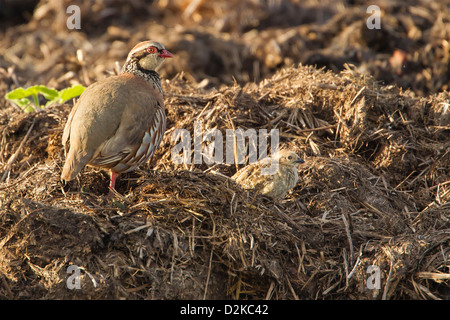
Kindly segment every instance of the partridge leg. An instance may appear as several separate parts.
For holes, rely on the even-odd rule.
[[[119,174],[111,170],[110,171],[110,186],[109,184],[110,193],[113,193],[113,190],[115,190],[115,187],[116,179],[118,175]]]

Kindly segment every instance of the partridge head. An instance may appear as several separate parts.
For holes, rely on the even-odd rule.
[[[267,161],[267,158],[249,165],[236,172],[232,177],[243,189],[252,189],[266,196],[276,199],[280,199],[284,197],[288,191],[294,187],[297,183],[299,178],[298,176],[297,165],[304,162],[296,153],[288,150],[281,150],[271,161]],[[269,166],[275,165],[276,170],[269,170]],[[269,174],[265,174],[265,172],[272,172]]]
[[[283,167],[295,169],[298,164],[303,163],[304,163],[304,160],[299,157],[295,152],[287,150],[283,150],[278,153],[277,157],[279,164]]]
[[[122,69],[122,73],[127,72],[134,73],[138,70],[154,71],[164,62],[165,58],[169,58],[173,57],[172,53],[166,50],[164,46],[160,43],[155,41],[144,41],[135,46],[129,53],[125,63]]]
[[[174,56],[161,44],[154,41],[146,41],[138,44],[130,52],[120,74],[97,82],[89,86],[83,93],[69,115],[63,134],[62,140],[66,153],[66,158],[61,177],[64,181],[69,181],[75,178],[86,165],[109,169],[111,174],[110,189],[114,189],[117,175],[134,169],[151,158],[161,141],[166,128],[166,118],[160,78],[156,70],[166,59]]]

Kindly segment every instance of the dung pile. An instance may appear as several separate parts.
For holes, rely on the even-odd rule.
[[[163,83],[168,120],[168,129],[161,146],[149,165],[119,178],[117,188],[120,195],[114,201],[106,199],[108,177],[103,171],[86,168],[78,179],[65,186],[58,180],[63,160],[60,138],[70,105],[57,106],[27,116],[11,108],[3,109],[0,118],[0,175],[0,268],[2,276],[0,290],[1,298],[31,298],[224,299],[449,299],[450,217],[450,154],[448,92],[419,99],[395,86],[384,86],[350,66],[338,74],[300,65],[279,70],[271,78],[242,86],[237,83],[210,90],[183,73]],[[300,183],[283,201],[274,202],[252,192],[244,192],[228,178],[242,165],[220,163],[176,164],[172,161],[173,136],[177,129],[184,129],[193,136],[195,121],[201,121],[203,131],[217,129],[225,135],[226,129],[279,129],[280,146],[295,149],[307,163],[299,166]],[[73,280],[67,270],[70,265],[79,266],[81,290],[68,290]]]

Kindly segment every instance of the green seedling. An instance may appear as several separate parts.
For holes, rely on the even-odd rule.
[[[26,112],[31,113],[42,109],[56,103],[63,103],[82,94],[85,89],[85,87],[81,85],[75,85],[71,87],[63,89],[59,91],[42,85],[36,85],[25,89],[20,87],[11,91],[4,96],[6,98]],[[40,105],[38,95],[42,95],[47,101],[45,105]]]

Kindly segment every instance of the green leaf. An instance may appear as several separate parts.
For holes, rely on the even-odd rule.
[[[32,113],[36,111],[36,109],[32,103],[30,102],[28,105],[22,108],[26,113]]]
[[[23,109],[30,104],[31,104],[31,101],[27,98],[23,98],[19,99],[11,99],[13,102]]]
[[[124,211],[125,209],[126,211],[126,206],[122,203],[118,201],[114,200],[113,199],[112,204],[115,206]]]
[[[6,99],[10,100],[16,104],[26,112],[30,113],[35,111],[39,108],[46,107],[58,102],[63,103],[82,94],[85,89],[85,87],[81,85],[75,85],[69,88],[64,89],[58,92],[57,90],[47,87],[43,85],[36,85],[25,89],[21,87],[11,91],[5,95]],[[44,98],[48,100],[44,106],[39,106],[38,96],[40,93]],[[32,97],[31,101],[28,97]]]
[[[11,100],[17,104],[23,109],[27,112],[31,111],[30,107],[25,110],[25,105],[29,105],[31,102],[26,98],[32,96],[34,104],[38,107],[38,94],[42,95],[48,100],[55,100],[58,96],[58,91],[54,89],[48,88],[42,85],[37,85],[24,89],[21,87],[14,90],[6,94],[4,98]]]
[[[66,101],[76,97],[80,95],[84,92],[85,88],[84,86],[80,85],[75,85],[71,87],[63,89],[64,90],[59,91],[58,98],[59,102],[62,103],[66,102]]]
[[[12,99],[12,102],[19,106],[21,109],[28,113],[31,113],[35,111],[35,107],[34,106],[28,98],[22,98],[20,99]]]
[[[48,100],[52,100],[58,97],[58,91],[54,89],[41,85],[36,85],[30,87],[26,89],[24,89],[21,87],[14,90],[8,93],[6,96],[7,99],[16,99],[25,98],[31,96],[38,96],[36,95],[41,94]]]
[[[26,97],[28,96],[26,90],[20,87],[10,92],[5,95],[5,98],[12,101],[12,102],[18,106],[23,110],[28,113],[34,112],[36,110],[31,101],[27,98]]]
[[[42,107],[45,108],[46,108],[52,105],[53,104],[54,104],[58,101],[52,100],[50,101],[49,101]]]
[[[26,92],[22,87],[20,87],[16,89],[11,91],[5,95],[5,98],[11,100],[19,99],[27,97]]]
[[[53,100],[57,98],[58,96],[58,91],[52,88],[47,88],[46,86],[40,85],[38,85],[36,86],[31,87],[28,89],[32,88],[35,90],[36,94],[39,93],[43,95],[47,100]]]

